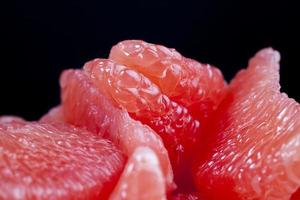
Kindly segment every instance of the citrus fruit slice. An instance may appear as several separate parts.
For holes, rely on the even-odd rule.
[[[156,155],[150,148],[146,147],[138,147],[129,158],[124,170],[116,186],[109,199],[110,200],[166,200],[166,196],[165,185],[164,177],[162,173],[159,161]]]
[[[170,100],[167,96],[163,94],[157,86],[151,82],[148,78],[137,72],[124,66],[107,59],[96,59],[85,64],[84,69],[88,76],[98,88],[106,93],[119,105],[124,108],[130,113],[134,114],[134,118],[148,125],[158,133],[162,138],[167,149],[175,171],[177,170],[177,166],[185,162],[191,157],[192,149],[197,142],[197,138],[199,134],[200,123],[191,116],[186,108]]]
[[[196,155],[195,174],[195,179],[199,192],[210,199],[289,199],[293,192],[295,192],[300,185],[300,105],[292,99],[289,99],[286,94],[280,93],[279,76],[279,63],[280,57],[279,53],[269,48],[259,52],[249,61],[249,67],[245,70],[240,71],[230,84],[228,94],[220,105],[213,118],[205,130],[210,134],[203,134],[203,138],[201,138],[202,146]]]
[[[65,121],[74,125],[87,128],[89,130],[94,133],[99,134],[106,138],[108,138],[112,141],[128,156],[130,156],[138,146],[147,146],[154,150],[158,157],[162,167],[162,170],[166,178],[166,182],[169,190],[174,189],[173,180],[173,174],[167,151],[165,148],[161,139],[152,129],[131,118],[127,112],[115,106],[111,100],[99,90],[87,76],[80,70],[66,70],[61,77],[62,101],[62,107]]]
[[[189,110],[193,112],[195,117],[203,123],[205,122],[207,118],[217,106],[226,92],[226,84],[221,72],[216,68],[207,64],[202,64],[192,59],[186,58],[179,53],[174,49],[167,48],[161,45],[157,45],[138,40],[128,40],[117,43],[119,44],[112,47],[109,58],[116,61],[118,63],[125,65],[142,73],[160,87],[163,93],[184,106],[188,107],[193,106]]]
[[[182,187],[191,188],[191,181],[188,174],[190,165],[190,159],[195,145],[198,145],[198,138],[210,117],[216,109],[226,93],[227,89],[227,85],[220,71],[216,68],[208,64],[202,64],[192,59],[186,58],[175,50],[159,45],[149,43],[139,40],[127,40],[119,43],[111,49],[109,58],[117,63],[115,67],[108,65],[110,67],[103,67],[107,69],[111,67],[111,73],[99,78],[106,79],[109,81],[114,80],[114,82],[100,83],[103,81],[98,81],[99,86],[107,84],[114,99],[120,104],[134,117],[157,131],[163,139],[165,145],[168,150],[173,167],[176,181]],[[98,71],[93,74],[97,78],[96,74],[105,74],[105,71],[99,71],[102,67],[98,67]],[[122,69],[119,64],[125,65],[128,69]],[[162,109],[169,111],[166,115]],[[86,65],[93,65],[91,62]]]
[[[125,164],[125,159],[122,153],[109,141],[96,136],[91,133],[74,127],[61,124],[32,123],[23,121],[22,123],[0,123],[0,199],[101,199],[106,199],[112,190]]]

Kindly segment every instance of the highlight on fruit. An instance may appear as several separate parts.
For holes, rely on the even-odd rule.
[[[69,69],[62,72],[60,79],[61,102],[38,120],[30,122],[15,116],[0,116],[0,199],[85,199],[118,200],[218,200],[222,199],[239,200],[300,200],[300,104],[280,91],[279,78],[280,53],[271,48],[262,49],[250,59],[247,68],[240,70],[228,84],[217,67],[188,58],[171,48],[138,40],[125,40],[112,47],[108,58],[96,58],[85,63],[82,69]]]

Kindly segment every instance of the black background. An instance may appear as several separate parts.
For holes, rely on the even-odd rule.
[[[258,50],[264,47],[271,46],[280,51],[282,56],[281,67],[281,77],[282,91],[299,101],[300,97],[298,72],[299,64],[299,32],[300,20],[298,6],[288,1],[218,1],[214,0],[198,1],[172,1],[160,0],[144,1],[140,0],[134,1],[125,0],[121,1],[47,1],[18,0],[6,7],[2,7],[1,17],[4,21],[1,27],[2,34],[1,38],[0,105],[0,114],[19,115],[30,120],[37,119],[50,108],[59,103],[59,89],[58,80],[61,70],[69,68],[80,68],[84,62],[96,57],[106,57],[112,45],[124,39],[141,39],[154,43],[158,43],[175,48],[185,56],[216,65],[222,70],[227,80],[231,79],[238,70],[246,66],[249,58]]]

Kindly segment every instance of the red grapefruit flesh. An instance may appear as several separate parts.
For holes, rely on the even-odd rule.
[[[0,116],[0,125],[3,124],[3,125],[6,124],[13,124],[17,125],[17,124],[21,125],[27,122],[23,119],[23,118],[15,116]]]
[[[201,200],[198,196],[197,194],[183,194],[179,193],[181,194],[177,194],[172,197],[171,200]]]
[[[199,192],[210,199],[276,199],[280,200],[289,199],[293,192],[295,192],[300,185],[300,105],[292,99],[289,99],[286,94],[280,93],[279,76],[279,53],[271,49],[264,49],[256,54],[255,57],[250,60],[248,69],[240,71],[230,84],[228,94],[223,101],[205,131],[210,134],[203,134],[202,142],[203,144],[197,156],[195,167],[195,179]]]
[[[216,68],[207,64],[202,64],[192,59],[186,58],[184,57],[174,49],[167,48],[161,45],[157,45],[138,40],[127,40],[119,43],[112,48],[110,54],[109,58],[116,61],[118,63],[123,64],[142,73],[150,79],[161,88],[162,92],[173,100],[189,108],[190,112],[196,110],[193,115],[202,122],[203,124],[219,103],[226,92],[226,88],[227,86],[221,72]]]
[[[293,194],[290,199],[291,200],[299,200],[300,198],[300,186],[297,191],[294,193]]]
[[[31,123],[23,121],[22,124],[8,123],[0,123],[0,199],[106,199],[112,190],[125,164],[125,159],[121,152],[109,141],[93,135],[89,132],[70,126],[59,124],[50,125],[45,123]]]
[[[134,152],[129,159],[116,187],[115,188],[109,199],[112,200],[166,200],[166,193],[164,185],[165,185],[164,177],[162,173],[159,161],[156,155],[150,148],[146,147],[138,147]]]
[[[114,142],[126,155],[130,156],[138,146],[147,146],[154,150],[158,157],[162,167],[163,172],[166,178],[166,182],[169,190],[174,189],[173,180],[173,174],[167,151],[165,148],[161,139],[152,129],[131,118],[127,112],[115,106],[107,96],[102,93],[84,73],[82,70],[66,70],[61,77],[62,99],[62,107],[65,121],[80,127],[85,127],[93,133],[100,134],[106,138],[108,138]]]
[[[58,122],[59,124],[59,122],[63,123],[64,121],[64,117],[63,115],[61,106],[57,106],[53,108],[49,110],[50,111],[40,118],[42,119],[38,120],[41,122],[47,123],[51,123],[55,122],[54,123]]]
[[[122,107],[126,109],[129,113],[133,113],[135,118],[148,125],[158,133],[162,138],[167,149],[175,171],[177,170],[177,166],[181,165],[188,160],[191,156],[193,148],[197,142],[197,138],[199,134],[200,123],[191,116],[186,108],[170,100],[167,96],[163,94],[157,86],[151,82],[148,78],[137,72],[124,66],[107,59],[96,59],[85,64],[84,69],[87,74],[98,88],[104,91]]]

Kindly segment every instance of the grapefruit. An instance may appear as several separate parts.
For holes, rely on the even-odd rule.
[[[164,177],[162,173],[159,161],[154,151],[147,147],[138,147],[133,153],[130,157],[122,174],[117,185],[116,186],[109,199],[112,200],[166,200],[166,193],[164,185],[165,184]]]
[[[134,118],[148,125],[161,136],[168,151],[175,173],[178,169],[178,166],[181,165],[191,157],[192,150],[197,142],[197,138],[199,134],[200,123],[192,117],[186,108],[172,101],[165,95],[161,92],[159,88],[146,77],[144,75],[115,62],[107,59],[96,59],[85,64],[84,69],[88,76],[99,89],[107,94],[119,105],[124,108],[130,113],[133,114]]]
[[[192,59],[183,56],[175,50],[161,45],[157,45],[138,40],[125,40],[112,47],[109,58],[119,63],[127,66],[143,74],[150,79],[154,83],[159,86],[162,92],[176,102],[188,108],[201,123],[204,123],[209,116],[216,108],[226,92],[226,88],[227,86],[220,70],[208,64],[202,64]]]
[[[280,92],[279,77],[279,54],[271,49],[265,49],[259,52],[250,60],[248,68],[238,73],[228,86],[217,68],[182,56],[176,50],[138,40],[127,40],[119,43],[112,48],[109,59],[96,59],[86,63],[83,70],[66,70],[60,78],[62,104],[52,109],[37,122],[27,122],[20,118],[12,116],[0,117],[0,199],[131,199],[167,199],[176,200],[224,199],[237,200],[280,200],[299,200],[300,189],[300,105]],[[168,153],[175,171],[175,180],[179,187],[174,192],[173,174]],[[125,157],[129,158],[123,172]]]
[[[54,124],[50,125],[46,123],[24,122],[16,124],[15,121],[2,123],[3,117],[0,127],[0,199],[103,199],[107,199],[117,180],[125,164],[125,159],[122,153],[109,141],[98,136],[93,135],[89,132],[70,126],[62,124]]]
[[[292,99],[289,99],[286,94],[280,93],[279,76],[279,63],[280,57],[279,53],[269,48],[259,52],[249,61],[249,67],[245,70],[240,71],[230,84],[228,93],[211,120],[205,130],[209,134],[203,134],[201,139],[202,147],[197,150],[194,173],[194,177],[199,193],[211,199],[273,199],[288,200],[300,185],[300,105]]]
[[[87,77],[83,71],[79,70],[67,70],[62,75],[60,80],[62,92],[62,109],[65,121],[72,124],[80,127],[84,127],[94,133],[110,139],[112,141],[129,157],[138,146],[147,146],[154,150],[158,157],[162,167],[162,170],[166,178],[166,182],[169,190],[174,189],[173,178],[173,174],[167,151],[165,148],[161,139],[152,129],[131,118],[127,112],[114,105],[112,101],[95,86],[91,80]]]

